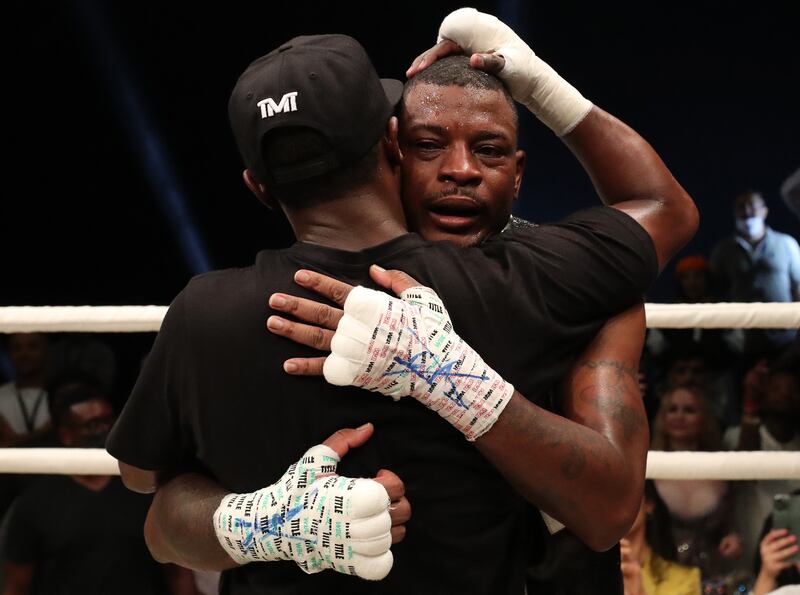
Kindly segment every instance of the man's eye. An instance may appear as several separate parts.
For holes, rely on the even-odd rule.
[[[427,140],[423,140],[421,141],[417,141],[415,144],[418,150],[425,152],[434,151],[438,150],[441,146],[439,144],[433,141]]]
[[[493,145],[481,145],[476,149],[476,153],[483,156],[492,157],[501,157],[505,155],[505,151],[500,147]]]

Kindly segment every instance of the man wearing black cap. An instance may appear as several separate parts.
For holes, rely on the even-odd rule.
[[[354,162],[359,137],[335,126],[351,116],[330,113],[359,109],[364,122],[392,110],[362,49],[346,37],[297,38],[249,68],[233,93],[230,107],[234,131],[240,123],[239,110],[248,110],[261,133],[240,132],[236,139],[258,148],[243,152],[248,167],[244,181],[263,201],[280,203],[300,241],[287,251],[260,253],[254,268],[214,273],[197,278],[174,300],[151,354],[109,444],[109,451],[122,461],[143,469],[163,471],[199,466],[228,489],[195,493],[191,508],[175,513],[206,520],[190,538],[203,540],[184,545],[197,557],[184,563],[222,568],[236,565],[210,519],[236,497],[221,499],[233,489],[244,501],[280,476],[286,465],[327,432],[371,420],[378,428],[369,446],[349,455],[342,465],[351,476],[367,476],[386,466],[402,475],[415,506],[413,530],[395,550],[395,567],[377,586],[328,573],[306,576],[291,564],[247,564],[226,575],[225,592],[305,592],[319,588],[372,592],[522,592],[526,531],[520,520],[526,505],[499,474],[455,432],[443,432],[441,422],[414,403],[365,398],[362,392],[288,379],[280,367],[286,355],[304,356],[311,353],[264,334],[261,325],[268,314],[263,296],[292,289],[292,272],[303,267],[328,272],[355,284],[370,284],[365,267],[374,262],[408,271],[440,293],[459,332],[525,394],[539,395],[567,370],[567,354],[586,344],[608,315],[637,301],[663,261],[684,241],[679,230],[666,238],[653,221],[687,216],[692,228],[693,205],[647,145],[631,130],[624,156],[602,147],[606,157],[615,161],[627,156],[630,175],[658,186],[658,195],[642,193],[626,208],[642,225],[618,209],[593,209],[556,226],[542,226],[534,238],[518,233],[487,241],[481,250],[459,251],[445,244],[428,245],[405,232],[397,185],[396,121],[390,121],[385,138],[377,131],[372,148]],[[545,417],[565,442],[575,427],[514,396],[517,412]],[[522,492],[535,494],[537,479],[561,462],[528,458]],[[272,542],[294,506],[255,536]],[[587,116],[588,127],[616,126],[612,117],[600,113]],[[330,103],[304,102],[306,94],[338,98]],[[281,75],[263,78],[256,73],[277,67]],[[542,448],[537,436],[528,436],[528,448]],[[590,155],[596,147],[589,143],[575,150]],[[199,551],[221,539],[214,551]],[[565,273],[564,264],[576,269],[573,277]],[[350,69],[334,66],[352,60]]]

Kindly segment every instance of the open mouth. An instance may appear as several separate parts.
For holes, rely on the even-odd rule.
[[[484,209],[481,205],[472,199],[460,196],[448,196],[436,200],[428,206],[430,217],[437,227],[449,231],[457,231],[466,229],[475,225],[478,221]]]

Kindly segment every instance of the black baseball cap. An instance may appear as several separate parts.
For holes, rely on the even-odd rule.
[[[397,80],[379,78],[366,52],[359,42],[347,35],[318,35],[295,37],[268,54],[252,62],[239,78],[231,95],[228,108],[231,126],[246,167],[252,171],[260,182],[272,181],[279,184],[308,179],[353,163],[368,152],[384,132],[387,123],[402,95],[403,84]],[[270,131],[285,127],[306,127],[322,134],[330,146],[330,151],[311,160],[279,167],[270,167],[265,161],[262,149],[264,138]]]

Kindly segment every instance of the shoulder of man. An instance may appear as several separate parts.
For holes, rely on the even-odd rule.
[[[502,233],[524,230],[531,231],[538,226],[538,224],[514,215],[511,216],[508,222],[501,232]]]
[[[579,238],[583,241],[611,243],[641,249],[641,254],[653,263],[657,271],[657,261],[654,244],[649,234],[633,217],[618,209],[607,206],[593,206],[572,213],[558,221],[539,224],[530,222],[520,218],[513,217],[498,237],[508,240],[518,240],[536,246],[550,238],[556,241]]]
[[[773,240],[779,242],[784,243],[790,246],[799,246],[797,239],[791,235],[778,231],[777,231],[770,227],[767,228],[767,233],[772,236]]]
[[[257,290],[257,277],[254,273],[255,267],[251,267],[233,268],[216,270],[200,274],[191,278],[184,288],[179,292],[170,305],[168,315],[199,316],[206,320],[211,320],[228,315],[231,309],[236,307],[247,296],[251,296],[250,290]]]

